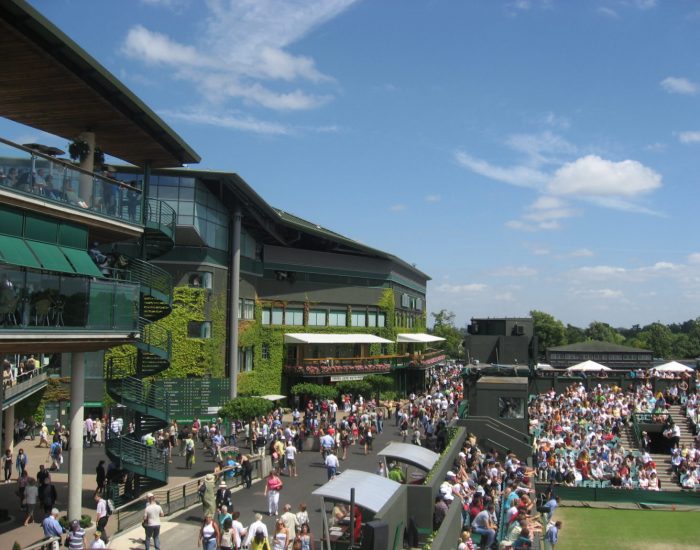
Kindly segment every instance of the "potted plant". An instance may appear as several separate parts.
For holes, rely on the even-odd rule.
[[[81,163],[87,158],[90,152],[90,147],[87,141],[80,139],[75,139],[68,145],[68,151],[70,158],[74,161]],[[102,167],[105,159],[104,153],[99,146],[95,146],[93,152],[94,167]]]

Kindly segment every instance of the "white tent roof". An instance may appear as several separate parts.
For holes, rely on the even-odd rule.
[[[286,399],[288,397],[284,395],[274,394],[271,394],[267,395],[259,396],[263,399],[265,399],[274,402],[280,400]]]
[[[404,333],[400,334],[397,334],[397,343],[429,343],[443,341],[446,339],[444,338],[424,333]]]
[[[289,333],[284,335],[284,342],[288,344],[385,344],[393,343],[392,341],[370,334],[337,334],[315,333]]]
[[[347,470],[311,493],[333,501],[350,503],[350,489],[355,488],[355,502],[359,507],[367,509],[374,513],[378,513],[402,486],[402,485],[392,480],[367,472],[355,470]]]
[[[609,371],[613,369],[607,367],[594,361],[588,360],[586,361],[567,368],[567,371]]]
[[[675,361],[674,361],[652,368],[651,370],[662,372],[689,372],[694,370],[688,366]]]
[[[440,455],[430,450],[420,446],[404,443],[392,442],[378,453],[379,456],[385,456],[389,459],[393,459],[419,467],[427,471],[431,470],[434,465],[439,459]]]

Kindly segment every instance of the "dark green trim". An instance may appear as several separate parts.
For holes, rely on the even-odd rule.
[[[5,263],[17,266],[41,269],[41,266],[34,254],[23,239],[4,235],[0,235],[0,259]]]
[[[52,244],[29,240],[25,241],[39,260],[45,270],[74,274],[76,272],[66,257],[61,251],[58,246]]]
[[[68,247],[58,247],[61,251],[68,259],[72,265],[76,273],[92,277],[101,277],[103,276],[99,269],[86,251]]]

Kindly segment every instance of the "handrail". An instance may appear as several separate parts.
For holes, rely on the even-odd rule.
[[[176,223],[177,215],[176,211],[169,205],[165,202],[157,199],[148,198],[146,202],[146,220],[154,223],[158,225],[162,225],[167,227],[174,232]]]
[[[167,462],[167,457],[152,446],[145,445],[127,436],[122,436],[118,437],[109,437],[106,442],[106,450],[110,451],[119,457],[121,462],[141,467],[147,472],[150,470],[162,473],[167,473],[168,469]]]
[[[152,288],[168,296],[172,293],[172,276],[165,270],[149,262],[135,258],[129,258],[128,270],[131,276],[132,280],[139,283],[143,286]]]
[[[166,351],[168,355],[170,355],[172,346],[172,335],[170,331],[159,325],[155,324],[149,320],[139,316],[138,326],[141,333],[141,341],[148,346],[158,348]]]
[[[409,357],[409,354],[393,354],[389,355],[377,355],[369,356],[347,357],[334,357],[312,358],[302,358],[302,361],[311,362],[334,361],[352,361],[356,362],[366,360],[389,359],[394,359],[405,358]]]
[[[29,546],[25,546],[23,550],[51,550],[53,542],[58,542],[60,546],[61,538],[56,536],[46,537],[37,542],[34,543]]]
[[[170,418],[170,404],[167,392],[161,387],[134,377],[130,376],[114,380],[110,380],[110,385],[113,385],[113,391],[122,397],[146,406],[161,410],[165,415],[166,418]]]

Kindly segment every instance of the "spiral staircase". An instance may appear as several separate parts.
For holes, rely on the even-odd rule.
[[[106,385],[109,396],[119,404],[118,411],[113,411],[111,416],[123,418],[124,426],[121,437],[110,437],[106,442],[107,457],[134,480],[127,483],[111,483],[108,492],[117,505],[168,482],[168,458],[157,451],[155,447],[142,443],[142,436],[167,427],[170,420],[168,395],[154,384],[153,378],[169,367],[172,342],[170,331],[154,323],[170,314],[172,305],[172,279],[169,273],[147,261],[166,253],[173,247],[177,213],[167,203],[148,198],[144,238],[146,260],[129,257],[127,277],[140,285],[139,337],[135,343],[133,353],[111,357],[106,362]],[[119,248],[135,253],[138,247],[127,245]],[[127,426],[132,421],[134,426],[134,433],[128,433]]]

